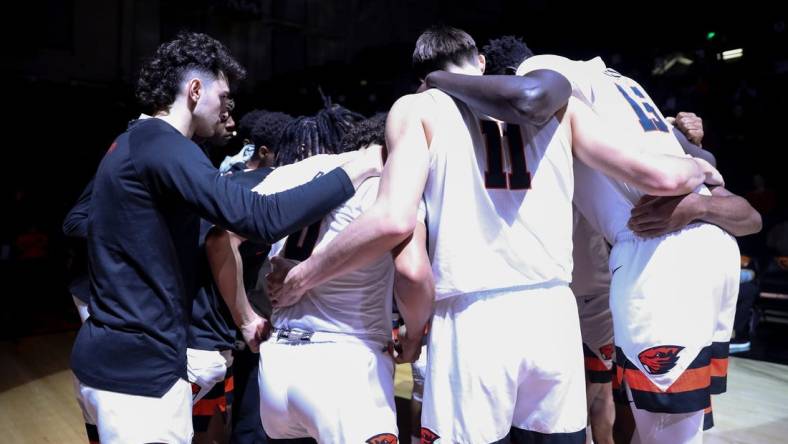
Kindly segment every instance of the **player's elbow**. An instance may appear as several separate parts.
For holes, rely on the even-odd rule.
[[[396,279],[400,282],[404,283],[409,286],[416,286],[428,284],[432,282],[432,272],[428,261],[422,260],[414,255],[410,255],[404,260],[397,260],[395,264],[396,275]]]
[[[214,227],[208,233],[205,238],[205,247],[206,253],[210,256],[223,250],[229,243],[230,234],[228,231]]]
[[[731,233],[735,236],[745,236],[757,233],[761,231],[762,227],[762,217],[758,211],[752,209],[749,214],[740,228],[737,232]]]
[[[414,231],[416,224],[416,219],[415,215],[405,214],[398,214],[390,212],[386,212],[382,216],[380,224],[380,230],[383,237],[402,240],[409,236]]]
[[[532,124],[540,126],[546,123],[562,108],[567,104],[572,92],[571,85],[567,79],[557,72],[549,70],[539,70],[530,74],[534,78],[528,79],[522,77],[523,81],[515,97],[511,102],[515,109],[522,118]]]
[[[516,95],[510,99],[510,104],[518,115],[523,119],[534,125],[541,125],[547,122],[552,115],[546,108],[545,105],[547,98],[547,93],[545,89],[538,86],[523,86],[518,90]]]

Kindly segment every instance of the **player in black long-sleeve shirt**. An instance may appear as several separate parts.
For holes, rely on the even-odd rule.
[[[79,331],[72,353],[71,367],[79,380],[87,411],[97,422],[101,442],[188,442],[191,437],[191,395],[186,379],[186,339],[191,300],[196,290],[196,267],[200,217],[247,237],[272,242],[315,221],[354,193],[354,186],[376,171],[366,159],[344,166],[305,185],[276,195],[261,197],[220,176],[197,145],[189,140],[192,136],[211,137],[229,100],[229,81],[243,77],[244,72],[222,44],[203,34],[181,34],[173,41],[161,45],[152,60],[143,67],[138,86],[138,97],[154,111],[154,118],[139,122],[116,139],[99,165],[95,179],[88,221],[88,248],[91,292],[90,317]]]

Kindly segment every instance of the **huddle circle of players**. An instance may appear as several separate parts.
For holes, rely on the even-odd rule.
[[[90,290],[71,360],[77,395],[92,443],[203,442],[217,416],[228,415],[232,392],[252,397],[232,407],[271,442],[398,443],[394,397],[394,363],[412,363],[421,411],[413,440],[425,443],[585,443],[588,424],[595,442],[606,443],[614,442],[696,443],[711,424],[711,395],[725,392],[728,348],[739,284],[739,252],[734,237],[760,230],[760,217],[743,199],[728,192],[709,152],[699,148],[698,118],[686,114],[674,123],[665,118],[641,86],[599,59],[576,61],[553,55],[532,55],[522,41],[509,37],[492,41],[482,56],[471,36],[453,27],[434,27],[417,39],[412,65],[423,82],[419,92],[399,98],[386,116],[366,120],[338,106],[276,126],[275,138],[254,125],[244,150],[221,169],[238,160],[242,166],[220,175],[194,141],[228,139],[232,128],[230,84],[246,75],[224,45],[204,34],[184,33],[159,48],[141,72],[136,94],[151,117],[138,119],[112,143],[87,190],[66,221],[79,219],[89,249]],[[257,285],[265,287],[272,306],[265,317],[252,307],[246,291]],[[405,327],[391,346],[391,314],[394,299]],[[678,204],[692,216],[679,220],[668,210]],[[271,267],[265,279],[256,278],[261,267]],[[247,343],[236,351],[235,332]],[[243,361],[253,362],[238,378]]]

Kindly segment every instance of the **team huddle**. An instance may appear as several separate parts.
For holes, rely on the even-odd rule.
[[[710,154],[701,148],[695,115],[666,119],[640,84],[607,66],[600,58],[580,62],[553,55],[533,55],[518,38],[500,38],[480,52],[470,35],[453,27],[435,27],[424,32],[416,42],[412,63],[423,86],[395,102],[386,116],[368,118],[331,111],[295,123],[297,153],[278,154],[281,166],[220,174],[192,139],[211,139],[227,127],[231,105],[229,85],[245,73],[222,44],[203,34],[184,34],[160,47],[141,73],[137,95],[153,117],[136,120],[109,148],[88,191],[86,217],[91,291],[84,322],[71,353],[77,393],[92,443],[185,443],[207,428],[205,417],[228,409],[236,329],[255,356],[256,413],[269,442],[396,443],[399,438],[394,397],[394,363],[412,363],[421,411],[414,441],[425,443],[585,443],[588,428],[595,443],[697,443],[711,423],[711,395],[725,392],[728,349],[738,292],[740,257],[735,237],[759,230],[760,218],[745,200],[728,192]],[[271,305],[269,314],[253,310],[247,297],[250,263],[271,268],[262,285]],[[392,345],[393,304],[405,325]],[[671,210],[680,204],[685,210],[680,221]],[[320,147],[335,142],[342,149]]]

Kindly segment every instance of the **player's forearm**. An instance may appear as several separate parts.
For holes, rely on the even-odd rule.
[[[397,275],[395,279],[395,294],[399,311],[403,318],[409,332],[424,332],[427,324],[433,313],[433,306],[435,293],[434,288],[434,283],[431,276],[421,281],[413,280],[405,276]]]
[[[227,306],[236,325],[240,327],[255,320],[258,316],[252,308],[247,298],[243,280],[243,264],[238,248],[242,240],[226,231],[214,229],[206,240],[206,252],[213,277],[222,298]]]
[[[394,218],[384,211],[373,206],[344,230],[326,246],[315,251],[310,258],[300,264],[302,278],[298,285],[302,290],[307,291],[334,278],[353,271],[381,257],[409,236],[414,227],[405,224],[397,223]]]
[[[571,93],[571,86],[563,76],[553,71],[542,70],[522,76],[499,75],[475,76],[438,71],[429,74],[426,79],[427,86],[438,88],[462,101],[482,113],[504,121],[513,122],[524,120],[539,126],[544,123],[565,105]]]
[[[431,267],[426,249],[426,229],[424,224],[418,224],[413,234],[401,250],[392,252],[394,256],[395,273],[395,285],[394,290],[398,305],[399,311],[403,318],[409,332],[414,333],[419,332],[423,333],[427,323],[432,315],[435,291]]]
[[[643,150],[638,144],[643,142],[640,138],[620,133],[613,126],[599,118],[587,105],[576,99],[571,98],[566,113],[570,122],[573,150],[576,156],[589,166],[639,189],[647,194],[658,196],[667,196],[687,194],[703,183],[722,184],[722,179],[717,170],[704,160],[683,156],[651,153]]]
[[[642,162],[635,166],[626,181],[649,194],[657,196],[670,196],[686,194],[691,192],[710,178],[709,164],[699,159],[678,156],[642,153],[639,158]]]
[[[700,219],[718,226],[734,236],[744,236],[756,233],[760,231],[762,226],[762,220],[760,214],[743,198],[733,194],[729,193],[725,195],[699,196],[698,208],[699,218]]]

